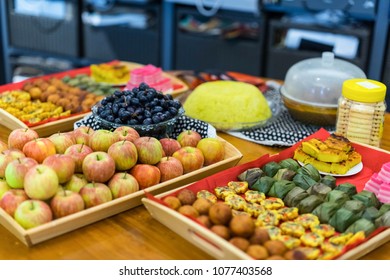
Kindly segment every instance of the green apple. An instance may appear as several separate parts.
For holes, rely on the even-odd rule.
[[[30,229],[49,222],[52,221],[53,215],[51,210],[48,204],[41,200],[34,200],[28,199],[30,200],[26,200],[19,204],[15,211],[14,217],[17,222],[25,229]]]
[[[181,147],[189,146],[194,147],[196,147],[198,142],[202,139],[201,135],[197,132],[193,130],[184,130],[186,131],[182,131],[177,137],[177,141],[180,143]]]
[[[118,140],[117,136],[118,135],[108,130],[102,129],[100,129],[95,131],[90,135],[89,140],[89,144],[88,146],[94,151],[100,151],[107,152],[109,147]]]
[[[138,159],[139,163],[152,165],[156,164],[160,161],[163,156],[163,150],[162,146],[160,142],[157,138],[147,136],[143,136],[139,138],[138,138],[133,142],[135,145],[137,149],[138,155]]]
[[[114,159],[115,163],[116,170],[121,171],[128,170],[134,166],[137,162],[138,158],[138,154],[137,149],[134,143],[126,140],[125,140],[114,143],[110,146],[107,153]]]
[[[110,188],[112,195],[114,199],[117,198],[133,193],[139,190],[139,186],[138,182],[135,177],[125,172],[119,172],[114,174],[108,183],[108,187]]]
[[[85,207],[88,208],[92,207],[108,202],[112,200],[112,194],[110,189],[106,184],[100,183],[91,182],[84,186],[79,192],[83,199],[85,204]]]
[[[59,180],[57,175],[54,169],[46,165],[42,164],[38,164],[28,170],[24,178],[24,189],[27,195],[32,199],[36,199],[45,200],[50,198],[54,196],[58,190],[59,186]]]
[[[19,158],[10,162],[7,166],[5,170],[5,178],[8,184],[11,188],[16,188],[23,189],[24,187],[24,178],[28,170],[32,167],[36,165],[38,165],[38,163],[35,159],[27,157],[23,157],[25,158]]]
[[[79,192],[82,187],[89,183],[86,178],[84,174],[80,173],[77,173],[73,174],[70,180],[64,184],[64,188],[68,190],[70,190],[74,192]]]
[[[11,189],[7,183],[5,179],[5,178],[0,177],[0,201],[4,193]]]
[[[197,148],[201,150],[204,156],[204,165],[207,166],[213,164],[222,160],[225,158],[225,148],[224,143],[220,140],[216,138],[207,137],[200,140],[197,145]]]

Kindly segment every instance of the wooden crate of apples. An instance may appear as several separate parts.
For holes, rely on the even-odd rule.
[[[57,133],[45,138],[39,136],[32,128],[22,128],[13,130],[8,137],[8,143],[0,142],[0,206],[9,216],[0,215],[4,226],[13,231],[15,226],[13,220],[26,230],[48,223],[52,220],[89,210],[114,200],[118,200],[130,194],[174,179],[200,169],[209,167],[230,157],[228,168],[234,166],[242,156],[238,153],[227,155],[226,147],[227,143],[218,138],[202,138],[196,131],[190,130],[183,131],[176,139],[170,138],[157,139],[152,137],[140,137],[137,131],[124,125],[112,131],[101,129],[97,130],[87,127],[80,127],[71,132]],[[81,226],[89,222],[80,222],[73,227]],[[93,220],[103,219],[96,216]],[[52,235],[60,235],[61,231]],[[39,241],[49,237],[41,237]],[[64,233],[70,230],[62,229]]]

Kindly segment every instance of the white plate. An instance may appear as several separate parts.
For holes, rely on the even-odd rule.
[[[338,174],[330,173],[319,171],[320,174],[325,175],[330,175],[336,177],[345,177],[354,175],[360,172],[363,168],[363,164],[361,161],[360,163],[351,168],[347,173],[343,174]],[[299,161],[297,162],[302,166],[306,165],[305,164]]]

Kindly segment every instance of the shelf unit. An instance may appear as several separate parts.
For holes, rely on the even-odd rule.
[[[257,0],[163,0],[159,1],[135,0],[116,0],[124,5],[132,5],[141,6],[147,4],[154,4],[158,7],[154,10],[159,19],[155,29],[144,32],[133,32],[122,38],[119,32],[109,46],[119,40],[124,41],[121,52],[126,52],[126,46],[130,48],[133,42],[129,41],[128,37],[145,35],[151,38],[146,42],[139,40],[146,49],[139,51],[132,51],[126,59],[141,63],[154,63],[166,70],[174,70],[183,65],[177,64],[177,52],[176,46],[178,43],[177,16],[177,10],[185,8],[196,10],[196,4],[202,2],[208,11],[217,3],[221,3],[218,12],[222,14],[240,14],[263,20],[264,25],[263,29],[265,33],[269,32],[271,20],[293,12],[302,12],[302,0],[281,0],[277,1]],[[1,53],[0,58],[3,62],[0,71],[0,82],[11,82],[14,58],[25,55],[37,56],[45,58],[50,57],[69,62],[70,66],[78,67],[114,58],[126,60],[125,56],[116,57],[116,52],[100,52],[108,56],[87,55],[94,46],[85,42],[86,38],[85,34],[89,28],[83,26],[80,14],[77,20],[80,26],[77,30],[78,50],[72,53],[56,53],[52,50],[38,48],[34,49],[14,45],[9,34],[8,9],[7,4],[12,1],[0,1]],[[390,0],[354,0],[355,6],[359,7],[370,3],[374,5],[366,11],[350,8],[349,13],[356,19],[368,23],[371,27],[367,52],[367,59],[363,68],[370,79],[382,80],[388,83],[386,78],[389,74],[386,63],[388,44]],[[248,67],[254,67],[259,71],[247,70],[263,76],[267,73],[267,64],[273,63],[268,57],[271,53],[269,44],[264,42],[258,44],[262,52],[261,56],[254,56]],[[79,14],[83,11],[83,3],[90,0],[78,1],[66,0],[77,3]],[[146,51],[147,47],[152,47],[147,42],[155,42],[154,51]],[[96,44],[94,52],[99,51],[100,44]],[[219,68],[218,61],[214,61],[215,68]],[[242,68],[248,62],[242,60]],[[329,3],[332,1],[316,1],[323,3]],[[108,40],[103,35],[103,40]],[[305,57],[304,52],[301,58]],[[110,33],[114,33],[113,28]],[[213,42],[208,42],[213,46]],[[226,60],[231,59],[226,56]]]

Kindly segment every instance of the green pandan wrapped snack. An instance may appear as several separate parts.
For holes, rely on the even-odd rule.
[[[362,190],[362,191],[352,196],[352,199],[361,201],[362,202],[363,202],[366,207],[375,206],[373,207],[379,208],[381,204],[380,202],[374,193],[371,192],[366,190]]]
[[[298,172],[293,178],[293,182],[298,186],[305,190],[307,190],[315,184],[318,182],[316,181],[309,176],[304,174],[299,174]]]
[[[282,168],[286,168],[295,172],[300,168],[300,167],[299,163],[295,160],[291,158],[286,158],[288,159],[281,160],[279,163],[279,164]]]
[[[260,168],[252,168],[245,170],[245,171],[238,175],[238,180],[248,182],[248,187],[250,188],[264,173],[262,169]]]
[[[272,197],[276,197],[282,199],[295,187],[296,187],[294,183],[292,181],[284,180],[279,180],[281,181],[276,181],[272,186],[267,195]]]
[[[334,176],[330,175],[326,175],[321,178],[320,182],[328,186],[332,189],[335,189],[336,185],[336,178]]]
[[[371,206],[372,207],[368,207],[363,211],[362,218],[369,220],[374,223],[377,218],[381,215],[379,210],[375,207]]]
[[[323,200],[319,197],[316,195],[309,195],[298,203],[297,207],[299,210],[299,214],[312,213],[315,208],[322,203],[323,203]]]
[[[361,217],[361,215],[353,213],[352,211],[342,207],[338,209],[330,219],[329,224],[334,227],[337,231],[343,233],[347,228]]]
[[[330,218],[332,217],[339,208],[339,206],[337,203],[333,202],[324,202],[316,207],[313,211],[312,214],[316,215],[319,219],[321,223],[325,224],[329,223]]]
[[[339,190],[344,192],[350,197],[358,193],[357,192],[356,186],[350,183],[344,183],[336,186],[335,190]]]
[[[283,200],[285,204],[286,205],[290,207],[296,207],[299,203],[302,200],[308,196],[310,195],[305,191],[305,190],[300,187],[296,186],[287,193]]]
[[[325,200],[326,197],[329,192],[333,190],[328,186],[322,183],[317,183],[312,186],[312,187],[307,190],[309,194],[315,195],[319,196],[322,200]]]
[[[275,176],[275,175],[280,168],[281,170],[282,166],[280,164],[274,161],[270,161],[272,162],[269,162],[262,167],[263,172],[264,170],[265,175],[271,177]]]
[[[325,201],[332,202],[336,203],[340,208],[347,200],[350,200],[350,197],[344,192],[343,191],[334,189],[328,193],[325,199]]]
[[[310,176],[311,178],[317,182],[319,182],[321,178],[321,176],[318,170],[311,164],[305,164],[304,166],[300,167],[297,171],[297,173]]]
[[[364,218],[361,218],[357,220],[348,227],[345,232],[349,232],[356,233],[360,231],[364,231],[366,237],[370,235],[376,228],[373,222]]]
[[[362,214],[364,211],[366,207],[364,203],[358,200],[348,200],[343,204],[342,208],[343,207],[349,210],[350,210],[356,214]]]
[[[251,190],[255,190],[263,193],[267,195],[272,186],[276,181],[274,178],[267,176],[262,176],[264,177],[260,177],[250,188]]]
[[[378,217],[384,214],[385,212],[390,211],[390,203],[385,203],[384,205],[383,203],[379,209],[379,213]]]
[[[387,211],[378,218],[375,221],[375,226],[378,227],[390,227],[390,211]]]
[[[295,175],[296,173],[296,172],[286,168],[281,168],[283,169],[279,169],[275,175],[273,177],[274,179],[279,181],[282,180],[287,180],[291,181]]]

